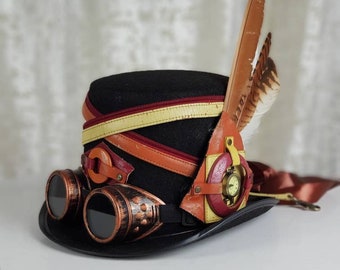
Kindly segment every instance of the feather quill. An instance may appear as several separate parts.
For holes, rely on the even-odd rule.
[[[237,126],[242,135],[243,141],[248,141],[253,134],[255,133],[261,121],[263,115],[271,108],[277,97],[280,89],[280,85],[275,65],[273,60],[269,56],[271,41],[271,34],[269,33],[262,48],[261,52],[252,76],[251,83],[250,92],[247,98],[237,123]]]

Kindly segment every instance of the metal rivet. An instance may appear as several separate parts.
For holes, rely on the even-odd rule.
[[[140,212],[139,212],[135,214],[135,219],[140,220],[142,220],[144,217],[144,213]]]
[[[117,181],[121,181],[123,178],[122,174],[118,174],[116,178]]]
[[[200,193],[201,191],[201,187],[200,186],[196,186],[195,189],[195,193]]]
[[[232,145],[232,139],[228,139],[227,142],[227,143],[229,146]]]
[[[140,223],[142,225],[147,225],[148,223],[147,219],[143,219]]]
[[[139,204],[141,202],[141,198],[137,196],[134,197],[130,200],[135,204]]]

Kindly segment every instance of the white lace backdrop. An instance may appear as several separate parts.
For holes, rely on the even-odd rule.
[[[112,74],[137,70],[162,69],[189,69],[206,71],[228,75],[246,1],[227,0],[211,1],[202,0],[124,1],[89,1],[73,0],[46,1],[2,0],[0,6],[0,126],[1,133],[0,150],[0,183],[11,182],[44,185],[49,172],[58,168],[77,168],[82,148],[80,139],[82,126],[81,106],[91,81],[97,78]],[[272,110],[266,115],[257,134],[247,146],[248,158],[264,161],[280,169],[291,170],[305,175],[340,176],[340,108],[339,104],[340,92],[340,55],[339,51],[340,35],[340,0],[268,0],[263,32],[272,31],[273,35],[272,55],[277,65],[281,82],[281,93]]]

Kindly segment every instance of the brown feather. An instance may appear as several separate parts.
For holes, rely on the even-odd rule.
[[[275,99],[277,95],[279,88],[279,83],[276,68],[274,63],[272,59],[268,57],[270,49],[271,41],[271,34],[269,33],[263,46],[251,80],[250,92],[246,100],[239,118],[237,124],[239,131],[242,131],[245,126],[250,122],[254,115],[256,111],[260,114],[263,114],[268,111]],[[260,108],[258,108],[260,101],[262,103]]]

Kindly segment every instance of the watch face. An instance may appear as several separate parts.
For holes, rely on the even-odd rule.
[[[233,197],[237,196],[239,192],[240,188],[240,179],[238,175],[234,174],[233,174],[228,177],[226,185],[226,192],[228,196]]]
[[[222,181],[222,191],[224,199],[225,204],[231,207],[237,203],[240,198],[242,187],[242,178],[244,174],[243,175],[242,167],[230,167],[227,171]]]

